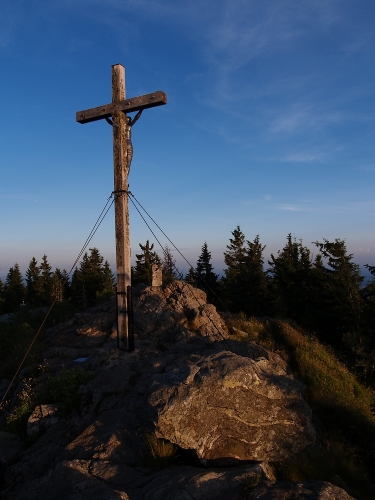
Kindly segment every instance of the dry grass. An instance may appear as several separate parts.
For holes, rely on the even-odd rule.
[[[332,413],[334,407],[347,410],[357,415],[361,419],[362,423],[370,426],[375,435],[375,421],[373,411],[375,400],[374,392],[364,387],[348,369],[340,363],[333,353],[314,338],[306,336],[302,332],[286,323],[278,323],[279,335],[293,359],[293,367],[298,375],[308,386],[308,398],[311,404],[319,408],[329,407]]]
[[[280,464],[280,479],[299,481],[311,479],[327,480],[351,492],[355,491],[358,499],[369,500],[375,498],[374,481],[375,477],[368,479],[370,475],[374,476],[375,464],[375,455],[373,443],[375,442],[375,393],[364,387],[348,369],[342,365],[332,351],[294,325],[281,321],[272,320],[260,323],[255,319],[237,318],[236,323],[227,326],[249,332],[248,340],[252,336],[264,347],[277,353],[290,364],[296,376],[307,385],[306,398],[313,410],[314,415],[322,422],[326,431],[326,442],[313,451],[297,457],[288,463]]]
[[[148,455],[145,457],[144,464],[149,467],[156,468],[162,468],[168,465],[176,456],[177,449],[175,445],[170,442],[163,439],[157,438],[154,433],[146,432],[145,439],[148,451]]]
[[[231,340],[244,341],[252,340],[256,340],[265,333],[268,327],[265,323],[261,323],[255,318],[251,318],[247,319],[244,315],[239,315],[239,318],[232,318],[226,321],[226,324]]]

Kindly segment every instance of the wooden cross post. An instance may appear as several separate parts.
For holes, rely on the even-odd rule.
[[[125,67],[119,64],[112,65],[112,103],[82,111],[76,112],[76,121],[82,124],[102,119],[106,119],[113,127],[114,184],[115,212],[116,256],[117,282],[117,306],[118,348],[130,351],[134,350],[134,340],[130,326],[131,318],[129,313],[131,309],[131,275],[128,196],[128,177],[133,151],[131,141],[131,128],[144,109],[166,104],[166,94],[162,91],[140,96],[126,100],[125,79]],[[132,119],[125,114],[133,111],[138,111],[137,115]]]

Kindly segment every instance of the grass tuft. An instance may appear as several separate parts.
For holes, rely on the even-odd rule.
[[[268,327],[268,324],[262,323],[255,318],[254,317],[248,318],[242,313],[236,318],[233,318],[226,320],[226,324],[228,331],[231,340],[243,341],[256,340],[260,336],[264,335]]]
[[[177,447],[172,443],[166,440],[156,437],[154,433],[148,432],[145,436],[146,446],[147,444],[148,453],[144,461],[144,465],[148,467],[160,469],[166,467],[176,456],[177,451]]]

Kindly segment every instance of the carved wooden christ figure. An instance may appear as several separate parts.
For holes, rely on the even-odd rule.
[[[118,348],[130,351],[134,350],[134,341],[131,326],[131,299],[131,273],[130,250],[129,215],[128,204],[128,178],[133,152],[131,141],[131,128],[138,119],[144,109],[166,104],[166,93],[159,91],[126,100],[125,81],[125,67],[119,64],[112,65],[112,103],[82,111],[76,112],[76,121],[82,124],[102,119],[108,121],[113,127],[114,184],[115,210],[116,258],[117,288],[117,318]],[[125,113],[139,111],[132,120]]]

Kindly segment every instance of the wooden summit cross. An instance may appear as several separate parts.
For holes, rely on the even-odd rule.
[[[114,182],[116,251],[117,291],[117,320],[118,348],[130,351],[134,350],[134,340],[131,326],[131,273],[129,223],[128,198],[128,177],[133,151],[131,140],[131,128],[144,109],[166,104],[166,94],[161,91],[132,98],[126,100],[125,79],[125,67],[119,64],[112,65],[112,103],[82,111],[76,112],[76,121],[82,124],[102,119],[106,119],[113,127]],[[132,120],[125,113],[139,111]]]

